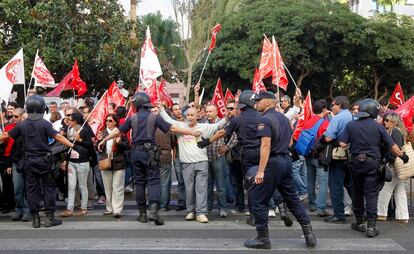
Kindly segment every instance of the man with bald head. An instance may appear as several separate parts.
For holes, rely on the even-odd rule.
[[[201,223],[208,223],[207,212],[207,194],[208,172],[208,157],[206,148],[201,149],[197,146],[197,142],[201,139],[206,139],[213,135],[216,131],[225,125],[225,119],[213,124],[202,123],[198,123],[198,112],[196,108],[192,107],[187,110],[186,121],[182,122],[174,120],[166,113],[164,108],[160,106],[160,116],[167,122],[180,128],[189,129],[201,133],[201,137],[197,137],[189,135],[185,135],[177,134],[177,140],[179,148],[179,158],[182,164],[182,169],[186,193],[186,199],[187,213],[186,220],[192,220],[196,218]]]

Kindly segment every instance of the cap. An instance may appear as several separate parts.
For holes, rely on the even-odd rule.
[[[255,94],[254,99],[256,101],[257,101],[264,99],[276,99],[276,97],[273,93],[266,91],[261,91],[257,94]]]

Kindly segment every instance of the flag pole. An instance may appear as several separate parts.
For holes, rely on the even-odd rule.
[[[285,64],[284,63],[283,61],[283,65],[286,70],[288,73],[294,84],[297,89],[298,89],[298,87],[296,83],[289,70]]]
[[[273,62],[274,66],[273,65],[274,71],[275,73],[276,69],[276,42],[274,36],[272,36],[272,44],[274,60]],[[279,79],[278,77],[276,80],[276,82],[277,92],[278,96],[277,94],[278,101],[277,104],[279,108],[280,106],[280,100],[281,100],[280,96]],[[273,74],[276,75],[276,73]]]
[[[200,83],[204,72],[205,71],[206,65],[208,61],[209,57],[211,53],[210,50],[209,52],[203,66],[198,82],[199,83]],[[194,87],[194,86],[195,85],[191,86]]]
[[[5,132],[4,119],[2,116],[1,119],[2,132]],[[2,105],[1,105],[3,101],[3,100],[2,98],[0,105],[0,112],[1,116],[3,113],[2,109]]]
[[[38,55],[39,50],[37,48],[35,59],[33,66],[33,67],[30,80],[29,83],[29,85],[26,93],[26,87],[24,84],[25,96],[25,101],[28,96],[31,86],[31,84],[33,80],[33,75],[36,62],[36,58]]]

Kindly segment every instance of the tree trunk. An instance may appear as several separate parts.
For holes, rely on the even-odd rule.
[[[188,71],[187,81],[186,94],[186,99],[187,105],[190,101],[190,93],[192,85],[192,71],[193,65],[190,61],[188,64],[188,69],[187,67]]]
[[[308,76],[310,73],[310,71],[306,69],[302,69],[301,72],[301,73],[296,82],[296,84],[298,87],[299,89],[301,86],[304,78]]]
[[[129,15],[131,23],[130,39],[135,40],[137,39],[136,34],[136,29],[135,31],[137,16],[136,8],[137,10],[137,4],[138,0],[130,0],[130,11]]]
[[[332,100],[333,99],[333,95],[334,89],[335,79],[333,80],[332,81],[330,85],[329,92],[329,96]]]
[[[373,70],[374,80],[374,99],[377,100],[378,98],[379,90],[378,92],[378,87],[383,77],[383,73],[382,75],[378,75],[377,73],[377,69],[376,71],[374,66],[372,69]]]

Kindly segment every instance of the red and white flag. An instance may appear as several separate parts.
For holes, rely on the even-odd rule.
[[[308,91],[308,93],[305,99],[303,107],[303,113],[301,114],[300,115],[298,120],[297,121],[296,127],[293,134],[293,138],[297,141],[299,137],[304,125],[314,114],[313,114],[311,98],[310,91]]]
[[[411,132],[413,128],[413,124],[414,108],[414,96],[407,101],[403,104],[396,110],[394,111],[398,114],[399,114],[402,119],[405,126],[409,132]]]
[[[233,99],[235,98],[231,91],[227,88],[226,90],[224,102],[226,105],[229,99]]]
[[[0,70],[0,104],[3,99],[7,104],[14,84],[25,84],[24,72],[24,68],[23,49],[20,49],[16,55],[7,63]]]
[[[116,82],[114,81],[110,86],[108,89],[108,99],[110,104],[111,102],[117,105],[118,106],[124,106],[125,104],[125,99],[120,90]]]
[[[395,106],[398,107],[405,103],[405,100],[402,88],[401,87],[400,82],[398,82],[394,90],[394,91],[391,96],[389,102],[390,104]]]
[[[272,75],[272,83],[277,86],[278,86],[286,91],[288,83],[288,79],[285,72],[284,67],[283,61],[276,41],[275,40],[274,35],[272,38],[273,53],[274,65]]]
[[[78,94],[79,97],[86,93],[87,91],[87,86],[85,82],[80,78],[79,68],[77,59],[75,59],[75,62],[72,69],[53,90],[46,95],[48,97],[59,97],[62,91],[67,90],[76,90]]]
[[[150,29],[148,25],[147,27],[146,34],[146,38],[144,43],[141,49],[140,72],[140,84],[141,84],[148,88],[152,85],[153,80],[162,75],[161,65],[160,64],[154,47],[151,38]]]
[[[271,76],[272,74],[273,67],[274,65],[272,56],[273,48],[272,44],[266,36],[264,36],[263,44],[260,62],[259,67],[259,79],[261,80]]]
[[[254,75],[252,87],[252,91],[255,93],[259,93],[261,91],[267,91],[267,90],[261,78],[260,79],[260,74],[258,69],[256,69]]]
[[[213,97],[210,103],[216,105],[218,109],[218,116],[219,118],[223,118],[226,114],[226,107],[224,102],[224,98],[222,88],[221,79],[219,78],[215,87]]]
[[[211,54],[211,52],[215,47],[217,34],[221,29],[221,24],[216,24],[211,30],[211,36],[212,36],[210,45],[209,46],[208,50]]]
[[[162,77],[161,80],[160,84],[158,88],[159,92],[160,101],[165,103],[168,107],[171,107],[174,103],[170,94],[170,93],[166,87],[166,82]]]
[[[44,87],[52,87],[52,88],[56,87],[55,81],[53,77],[38,54],[38,52],[37,51],[35,58],[32,74],[32,76],[34,79],[34,85],[35,87],[39,86]]]

